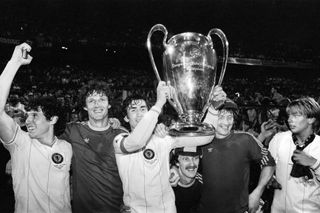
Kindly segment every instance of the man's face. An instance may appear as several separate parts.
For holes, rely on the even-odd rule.
[[[107,118],[108,116],[108,110],[111,106],[110,104],[109,106],[108,98],[105,94],[99,93],[94,92],[86,98],[86,106],[85,110],[87,110],[89,119],[96,120],[94,121],[99,121]]]
[[[288,113],[289,119],[288,117],[288,122],[290,130],[294,133],[297,134],[303,133],[305,131],[309,128],[312,128],[312,119],[308,118],[300,112],[297,110],[291,109]]]
[[[141,100],[133,100],[127,108],[127,118],[128,118],[131,129],[132,130],[134,129],[143,117],[146,112],[148,112],[148,108],[146,103],[145,100],[139,99]]]
[[[217,123],[216,132],[216,137],[221,139],[227,137],[230,133],[234,123],[234,116],[232,111],[228,111],[228,110],[223,109],[219,111],[218,119]]]
[[[179,155],[178,158],[178,163],[180,174],[181,175],[187,178],[191,178],[191,179],[195,178],[198,169],[200,158],[199,156],[191,156]]]
[[[32,111],[27,112],[26,126],[30,137],[33,138],[38,139],[48,132],[51,124],[51,121],[48,121],[44,115],[41,109],[37,110],[39,111],[30,110]]]

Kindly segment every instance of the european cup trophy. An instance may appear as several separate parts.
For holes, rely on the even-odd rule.
[[[173,124],[169,128],[169,134],[175,136],[189,136],[212,135],[216,132],[213,126],[201,122],[204,115],[211,103],[211,99],[214,87],[216,86],[217,64],[218,60],[215,48],[211,35],[217,35],[222,42],[223,51],[223,58],[219,80],[217,85],[221,85],[226,69],[229,49],[227,39],[224,33],[220,29],[214,28],[210,30],[207,36],[198,33],[188,32],[175,35],[167,41],[168,32],[164,25],[158,24],[153,26],[149,32],[147,40],[147,47],[153,68],[158,81],[162,81],[155,63],[152,51],[151,38],[154,32],[160,31],[164,34],[163,43],[164,50],[163,55],[163,73],[164,81],[168,82],[173,87],[175,91],[169,102],[179,115],[179,121]]]

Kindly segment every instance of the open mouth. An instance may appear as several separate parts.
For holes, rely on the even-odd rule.
[[[27,126],[28,133],[29,132],[31,132],[35,130],[35,127],[29,126]]]
[[[289,123],[289,128],[292,129],[296,128],[295,127],[294,125],[290,125]]]
[[[197,167],[193,167],[195,168],[186,168],[187,171],[192,172],[196,171]]]

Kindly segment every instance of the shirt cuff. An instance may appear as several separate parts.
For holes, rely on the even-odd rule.
[[[153,108],[152,106],[150,110],[158,113],[159,115],[161,112],[161,108],[157,107],[158,106],[153,106]]]
[[[208,112],[213,115],[217,116],[219,113],[219,111],[214,109],[214,108],[210,106],[208,109]]]
[[[320,167],[320,161],[318,160],[317,159],[316,163],[313,164],[310,168],[315,171],[316,170]]]

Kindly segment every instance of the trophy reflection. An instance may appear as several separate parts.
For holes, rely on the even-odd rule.
[[[173,87],[175,91],[169,102],[179,115],[179,121],[171,125],[169,129],[169,134],[175,136],[188,136],[213,135],[215,132],[214,126],[200,122],[211,103],[210,97],[212,96],[213,90],[216,84],[217,66],[218,59],[211,35],[217,35],[222,42],[223,48],[223,60],[219,80],[217,85],[221,85],[225,72],[229,52],[227,39],[225,35],[220,29],[214,28],[210,30],[207,36],[198,33],[188,32],[175,35],[167,41],[168,30],[161,23],[153,26],[149,32],[147,40],[147,47],[153,68],[158,81],[162,81],[155,63],[152,51],[151,40],[152,34],[157,31],[164,33],[163,44],[164,49],[163,56],[163,73],[164,81],[168,82]]]

